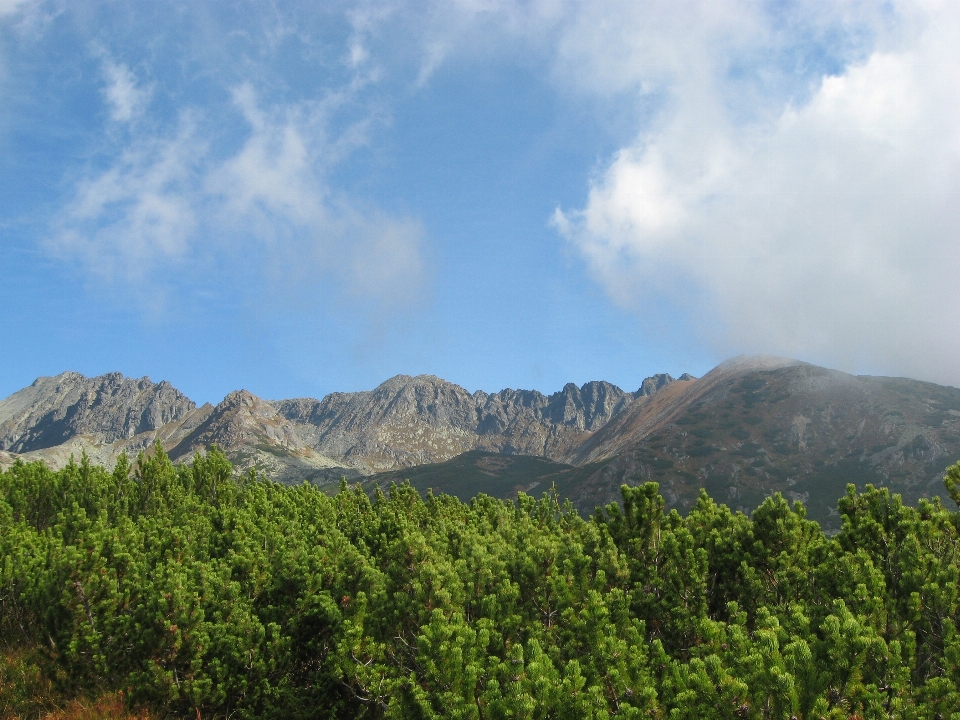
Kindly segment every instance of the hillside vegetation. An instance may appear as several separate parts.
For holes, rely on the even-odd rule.
[[[703,487],[718,501],[747,514],[775,492],[804,503],[808,519],[816,520],[830,535],[840,529],[841,518],[835,507],[847,484],[884,486],[914,506],[922,497],[946,497],[942,480],[945,469],[960,456],[960,389],[905,379],[854,376],[794,361],[770,359],[771,369],[750,358],[723,364],[697,381],[669,383],[657,392],[626,407],[589,438],[569,464],[515,455],[498,457],[474,450],[444,462],[380,473],[363,480],[368,486],[387,487],[390,482],[408,478],[417,489],[451,494],[467,501],[480,492],[512,500],[519,491],[542,490],[552,485],[584,515],[619,499],[619,486],[657,482],[667,507],[686,515],[696,503]]]
[[[132,468],[123,455],[113,472],[84,460],[53,472],[41,463],[17,463],[0,475],[0,630],[7,644],[0,684],[0,709],[6,717],[36,713],[10,665],[30,657],[34,684],[66,697],[117,697],[162,716],[400,718],[960,718],[960,545],[960,514],[924,499],[911,508],[883,489],[848,490],[838,505],[843,527],[831,538],[779,495],[764,500],[750,517],[717,504],[703,492],[687,516],[666,511],[656,483],[622,488],[622,500],[585,520],[553,493],[507,501],[480,495],[468,504],[447,495],[422,497],[407,484],[370,496],[345,485],[331,496],[309,485],[287,486],[235,471],[216,448],[186,465],[173,465],[159,446]],[[947,488],[959,498],[960,464],[949,470]]]
[[[696,504],[701,487],[733,510],[748,514],[765,498],[779,492],[790,501],[802,500],[808,513],[829,535],[841,529],[835,502],[850,482],[862,491],[869,483],[901,495],[908,505],[943,493],[944,468],[960,457],[960,389],[902,378],[855,376],[786,358],[755,356],[730,359],[700,378],[662,374],[647,377],[634,393],[606,382],[570,383],[549,396],[530,390],[473,391],[433,376],[395,376],[371,391],[329,394],[321,400],[306,398],[268,401],[243,390],[230,393],[219,405],[198,406],[168,383],[127,378],[117,372],[89,379],[75,372],[42,378],[0,402],[0,468],[37,459],[58,470],[85,452],[93,461],[112,467],[123,452],[132,457],[159,442],[174,462],[186,462],[216,444],[237,469],[252,469],[285,484],[312,483],[334,492],[342,476],[369,489],[407,480],[418,490],[449,494],[466,501],[481,493],[507,500],[553,486],[583,514],[620,499],[619,486],[657,482],[666,507],[686,515]]]

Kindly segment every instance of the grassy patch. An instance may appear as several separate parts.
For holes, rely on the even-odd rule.
[[[102,693],[95,697],[71,697],[60,690],[52,680],[48,661],[36,651],[15,647],[4,647],[0,652],[0,717],[11,720],[151,720],[156,717],[147,711],[128,708],[123,694],[118,692]]]

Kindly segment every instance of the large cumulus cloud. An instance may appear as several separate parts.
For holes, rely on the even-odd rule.
[[[598,173],[581,210],[558,210],[553,222],[581,253],[589,269],[618,303],[634,307],[655,296],[685,308],[717,346],[734,351],[766,351],[805,357],[848,367],[907,374],[953,383],[960,383],[960,308],[954,286],[960,270],[960,11],[954,3],[904,2],[883,13],[849,4],[840,16],[797,18],[780,27],[766,6],[745,4],[738,8],[741,21],[733,31],[704,15],[664,33],[656,42],[677,48],[634,59],[625,73],[663,94],[651,120]],[[836,50],[845,36],[848,44],[836,54],[828,71],[783,65],[790,48],[818,42],[821,56]],[[577,52],[601,60],[584,66],[598,75],[615,74],[599,41]],[[648,39],[640,22],[627,45],[643,46]],[[797,35],[818,24],[834,33]],[[764,93],[752,93],[764,81]]]

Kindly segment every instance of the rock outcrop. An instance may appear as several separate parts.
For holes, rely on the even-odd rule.
[[[156,430],[164,425],[180,420],[196,408],[195,403],[166,382],[154,383],[147,378],[130,379],[117,372],[90,379],[72,371],[53,377],[40,378],[31,385],[0,402],[0,449],[20,453],[57,446],[77,436],[85,436],[99,444],[107,444]]]
[[[322,481],[444,461],[469,450],[570,460],[586,440],[633,404],[647,401],[675,381],[667,374],[647,378],[636,392],[627,392],[607,382],[593,381],[579,387],[571,383],[549,397],[536,391],[506,389],[496,393],[474,392],[431,375],[395,376],[371,391],[331,394],[322,399],[263,400],[244,390],[232,392],[219,405],[198,407],[167,383],[129,380],[116,373],[90,379],[71,372],[52,378],[44,378],[0,403],[0,450],[28,454],[59,466],[81,451],[104,463],[123,452],[135,453],[160,440],[174,460],[183,460],[215,443],[224,449],[240,467],[258,466],[280,480],[310,479]]]

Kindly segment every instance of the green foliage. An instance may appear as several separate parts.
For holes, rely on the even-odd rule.
[[[936,501],[909,507],[883,489],[850,487],[838,504],[843,529],[832,539],[777,494],[748,517],[702,496],[686,518],[665,509],[656,484],[622,488],[623,500],[584,520],[554,493],[507,502],[480,495],[467,504],[449,496],[421,496],[407,484],[370,496],[345,484],[331,497],[308,485],[287,487],[250,475],[237,476],[218,449],[174,467],[159,446],[132,465],[123,457],[111,473],[82,459],[55,473],[39,463],[18,463],[0,475],[0,636],[37,656],[29,680],[68,693],[123,691],[125,697],[175,716],[429,718],[960,718],[960,518]],[[948,473],[947,488],[960,487],[960,463]]]

